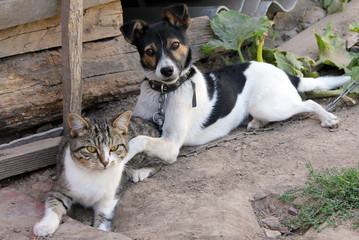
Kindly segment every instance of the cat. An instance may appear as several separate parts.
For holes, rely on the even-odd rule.
[[[45,209],[43,218],[35,224],[33,230],[35,235],[40,236],[46,236],[51,235],[57,230],[63,215],[69,211],[73,203],[78,203],[87,208],[91,206],[94,210],[94,227],[106,231],[111,231],[111,222],[116,205],[118,201],[118,193],[122,176],[127,174],[127,179],[132,178],[135,182],[145,172],[146,176],[151,175],[160,169],[163,163],[157,162],[154,164],[143,155],[138,155],[126,164],[123,160],[128,150],[128,145],[129,137],[133,137],[139,134],[148,134],[155,137],[159,137],[159,132],[151,122],[138,118],[131,118],[132,111],[127,111],[120,115],[110,120],[103,118],[83,118],[75,113],[70,113],[68,119],[70,130],[69,134],[63,137],[59,147],[59,153],[57,157],[57,176],[55,181],[45,200]],[[139,169],[142,165],[144,169]]]

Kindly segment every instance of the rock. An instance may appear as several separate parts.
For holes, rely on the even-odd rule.
[[[253,200],[256,201],[258,201],[266,198],[267,197],[266,194],[262,193],[257,193],[253,196]]]
[[[288,213],[294,216],[298,215],[298,211],[293,207],[291,207],[288,209]]]
[[[265,218],[261,219],[262,222],[268,229],[273,230],[279,231],[281,233],[285,233],[285,234],[289,233],[288,229],[282,224],[280,222],[278,218],[273,216],[272,216]]]
[[[279,231],[273,230],[265,229],[265,232],[267,239],[276,239],[280,237],[281,237],[281,233]]]

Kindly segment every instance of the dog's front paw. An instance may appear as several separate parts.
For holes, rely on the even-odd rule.
[[[40,236],[43,237],[51,235],[55,232],[58,227],[58,224],[50,221],[46,222],[42,221],[34,225],[33,231],[36,236]]]
[[[136,183],[140,181],[142,181],[147,178],[150,177],[153,171],[153,169],[151,168],[143,168],[139,169],[133,170],[132,175],[132,181]]]
[[[267,125],[268,123],[269,122],[262,121],[256,120],[258,119],[254,119],[248,123],[247,127],[247,131],[253,131],[257,129],[261,128]]]
[[[334,128],[338,126],[339,122],[338,118],[333,114],[329,113],[328,114],[328,115],[326,119],[321,122],[321,126],[324,127]]]

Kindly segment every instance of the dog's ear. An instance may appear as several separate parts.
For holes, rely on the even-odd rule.
[[[187,5],[183,4],[179,4],[177,5],[173,5],[169,7],[164,9],[162,15],[162,20],[168,22],[174,26],[186,29],[189,27],[190,23],[190,18]]]
[[[141,20],[132,20],[124,24],[120,27],[120,29],[126,41],[130,43],[131,44],[135,44],[136,42],[141,36],[149,27],[147,23],[145,21]]]

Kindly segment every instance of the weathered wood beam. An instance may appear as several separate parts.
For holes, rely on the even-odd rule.
[[[54,49],[19,55],[0,59],[0,135],[35,127],[62,118],[62,67],[61,48]],[[94,106],[98,103],[121,99],[131,94],[138,93],[140,85],[144,77],[141,68],[138,54],[135,48],[126,42],[122,36],[107,40],[85,43],[83,45],[83,84],[82,91],[83,97],[82,108]],[[192,18],[189,30],[189,40],[191,44],[194,62],[204,57],[200,50],[203,44],[213,37],[208,17]]]
[[[37,21],[2,30],[0,30],[0,58],[47,49],[61,46],[61,16],[58,15],[50,18]],[[119,29],[122,24],[122,11],[121,0],[89,8],[84,12],[83,21],[83,41],[86,42],[112,37],[120,35],[120,31]]]
[[[82,37],[83,29],[83,0],[62,0],[62,60],[63,98],[63,125],[65,134],[69,132],[69,128],[67,123],[68,113],[74,113],[81,114],[82,104],[82,43],[83,35]]]
[[[1,151],[0,156],[0,180],[5,178],[41,168],[51,165],[56,163],[56,156],[61,137],[57,137],[55,138],[50,138],[42,140],[12,148],[6,149]]]
[[[7,0],[3,1],[0,1],[0,29],[4,29],[15,26],[55,16],[61,14],[61,0]],[[83,5],[84,9],[106,3],[111,2],[116,0],[84,0]]]

